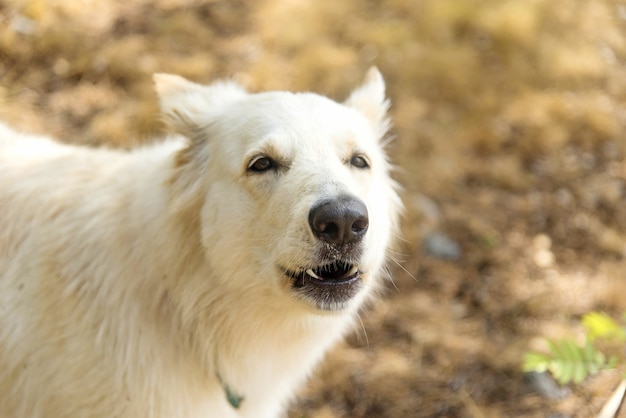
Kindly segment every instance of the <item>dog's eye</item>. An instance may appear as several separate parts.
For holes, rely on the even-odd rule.
[[[257,156],[251,160],[247,168],[248,171],[251,172],[260,173],[275,169],[277,166],[274,160],[268,157],[264,156]]]
[[[354,155],[350,160],[350,164],[355,167],[357,168],[364,169],[371,167],[370,166],[367,160],[364,156],[360,155]]]

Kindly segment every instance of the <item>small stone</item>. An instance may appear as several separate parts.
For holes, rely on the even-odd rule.
[[[458,260],[462,254],[461,246],[446,235],[438,232],[431,232],[426,235],[423,242],[425,251],[434,257],[446,260]]]
[[[19,14],[15,15],[11,21],[11,26],[14,31],[23,35],[33,35],[36,31],[37,25],[35,21],[25,16]]]
[[[532,388],[543,397],[550,399],[562,399],[570,395],[571,391],[567,388],[559,386],[549,373],[545,372],[540,373],[536,372],[531,372],[526,374],[526,378]]]
[[[541,268],[547,268],[551,267],[554,263],[555,259],[554,254],[549,250],[545,249],[541,249],[534,252],[533,259],[536,265]]]
[[[554,253],[551,251],[552,241],[548,235],[544,234],[540,234],[533,237],[532,246],[534,250],[533,255],[533,260],[538,267],[543,268],[548,268],[554,265],[555,259]]]
[[[547,235],[545,234],[539,234],[534,237],[533,236],[533,240],[532,244],[535,249],[540,250],[544,250],[542,249],[548,250],[551,248],[552,242],[551,238]]]

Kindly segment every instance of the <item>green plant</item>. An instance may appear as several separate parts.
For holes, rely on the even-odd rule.
[[[581,323],[586,331],[584,344],[580,345],[572,338],[566,338],[554,340],[548,338],[549,353],[529,352],[525,354],[522,368],[526,372],[550,372],[555,379],[562,385],[572,382],[576,384],[582,382],[585,378],[602,370],[618,368],[624,370],[626,361],[624,354],[624,342],[626,342],[626,313],[621,324],[606,314],[597,312],[591,312],[583,316]],[[623,377],[626,379],[626,372]]]

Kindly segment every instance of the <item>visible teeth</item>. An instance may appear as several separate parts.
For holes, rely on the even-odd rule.
[[[355,266],[353,266],[349,272],[345,275],[346,277],[351,276],[357,273],[358,272],[358,268]]]
[[[306,270],[306,273],[313,278],[319,280],[323,280],[310,268]]]
[[[353,266],[349,271],[341,276],[341,279],[347,278],[352,276],[358,272],[358,268],[355,266]]]

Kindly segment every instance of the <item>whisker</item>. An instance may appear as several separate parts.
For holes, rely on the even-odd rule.
[[[411,278],[415,281],[418,282],[420,281],[411,273],[395,258],[389,254],[387,252],[387,257],[389,261],[393,262],[395,264]]]
[[[405,238],[400,234],[397,233],[393,233],[393,237],[398,240],[405,243],[410,244],[412,244],[412,242]]]
[[[392,284],[398,293],[401,293],[399,288],[398,287],[395,282],[392,273],[391,275],[391,271],[388,266],[384,266],[385,275],[386,275],[388,279]]]
[[[387,249],[385,253],[387,257],[391,257],[393,256],[396,261],[404,261],[410,257],[410,254],[395,251]]]
[[[369,347],[369,340],[366,329],[363,322],[359,312],[356,312],[356,315],[361,327],[362,332],[363,330],[363,335],[365,338],[366,347],[370,348]]]

